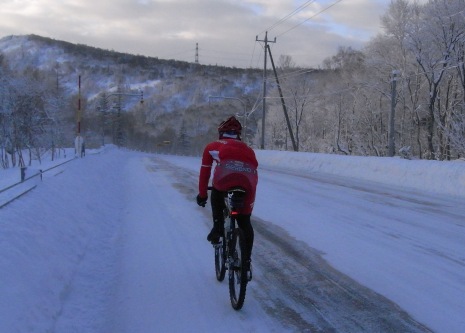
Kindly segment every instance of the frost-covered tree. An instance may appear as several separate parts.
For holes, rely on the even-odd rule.
[[[350,47],[340,47],[336,55],[326,59],[324,62],[324,68],[330,71],[326,83],[326,87],[323,93],[327,109],[332,117],[331,122],[333,126],[332,130],[333,146],[334,151],[345,154],[360,154],[364,149],[365,144],[360,136],[360,114],[361,110],[358,107],[361,95],[359,94],[361,85],[365,82],[364,71],[365,73],[365,54],[361,51],[355,50]]]
[[[397,147],[409,146],[414,147],[414,151],[421,155],[422,149],[422,143],[420,139],[421,129],[420,122],[415,120],[419,117],[421,85],[422,77],[417,74],[419,70],[414,57],[407,47],[406,43],[414,13],[414,7],[405,0],[392,1],[387,11],[381,18],[384,32],[371,40],[365,48],[370,83],[365,90],[373,111],[370,116],[372,121],[369,127],[372,140],[372,145],[378,155],[384,155],[388,130],[387,124],[389,120],[391,99],[393,98],[391,89],[394,82],[394,73],[396,73],[396,106],[395,119],[395,139]],[[371,90],[371,94],[367,93]]]
[[[179,152],[183,155],[188,155],[190,151],[190,142],[187,131],[186,125],[184,120],[183,120],[180,127],[179,131],[178,142],[178,148]]]
[[[432,0],[423,6],[415,8],[415,15],[412,21],[411,29],[407,43],[410,50],[413,54],[417,63],[421,69],[421,73],[427,81],[428,86],[427,105],[427,116],[425,120],[427,133],[427,153],[429,158],[443,158],[438,150],[435,146],[442,150],[447,143],[435,141],[435,136],[439,128],[445,124],[441,123],[440,108],[439,106],[442,86],[442,82],[450,68],[457,65],[454,61],[454,55],[462,44],[465,37],[465,21],[462,14],[465,9],[465,2],[462,0]],[[449,115],[444,115],[443,119],[449,118]]]
[[[54,160],[60,150],[66,146],[65,132],[66,130],[65,124],[68,116],[66,112],[68,104],[69,92],[61,83],[61,75],[59,66],[56,64],[55,68],[51,71],[44,73],[42,81],[45,84],[46,88],[44,92],[45,102],[45,106],[44,111],[47,117],[45,127],[45,132],[41,139],[40,146],[43,149],[50,149],[51,153],[51,159]]]
[[[0,161],[2,168],[7,168],[11,164],[7,155],[13,151],[12,147],[11,136],[11,128],[12,120],[11,111],[8,107],[7,100],[8,102],[8,83],[10,79],[10,75],[6,61],[0,53],[0,155]]]

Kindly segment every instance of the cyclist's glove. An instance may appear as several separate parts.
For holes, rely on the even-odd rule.
[[[205,206],[207,202],[208,197],[201,197],[199,193],[196,198],[197,202],[198,205],[204,207],[205,207]]]

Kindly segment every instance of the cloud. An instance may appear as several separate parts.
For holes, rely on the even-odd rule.
[[[379,17],[387,8],[388,0],[344,0],[318,15],[317,13],[333,4],[335,0],[302,1],[298,3],[290,0],[135,0],[40,0],[3,0],[0,15],[0,37],[13,34],[36,34],[62,40],[130,53],[189,61],[194,61],[195,44],[199,42],[199,57],[200,63],[242,67],[257,66],[263,55],[262,45],[254,40],[257,35],[262,39],[266,30],[270,28],[269,38],[277,37],[277,42],[273,46],[273,53],[276,58],[281,54],[292,55],[298,65],[317,66],[325,58],[335,53],[340,45],[358,48],[380,30]],[[306,4],[305,9],[280,22],[301,4]]]

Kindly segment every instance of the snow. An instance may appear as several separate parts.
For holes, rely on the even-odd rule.
[[[130,90],[143,90],[144,88],[151,87],[155,87],[161,83],[161,80],[149,80],[149,81],[141,83],[134,84],[130,84],[129,87]]]
[[[392,185],[406,189],[413,189],[441,194],[446,194],[465,198],[465,163],[462,159],[449,162],[444,162],[424,160],[417,160],[413,161],[405,159],[395,158],[363,157],[322,154],[287,152],[276,153],[272,151],[259,151],[261,159],[268,166],[278,167],[287,170],[292,170],[297,172],[330,174],[362,180],[381,183],[385,185]]]
[[[227,332],[285,332],[293,330],[264,309],[256,294],[263,268],[256,267],[254,280],[250,283],[244,308],[237,312],[229,304],[227,283],[218,283],[214,277],[212,247],[205,239],[211,224],[209,210],[197,206],[194,201],[200,158],[139,153],[108,146],[101,150],[88,150],[85,158],[72,160],[43,174],[43,181],[36,176],[21,186],[38,185],[34,190],[0,209],[0,332],[189,332],[216,331],[229,322],[234,323]],[[285,230],[289,235],[321,252],[325,260],[338,270],[393,301],[417,320],[437,332],[465,332],[465,326],[465,232],[465,162],[412,161],[395,158],[357,157],[291,152],[256,151],[260,166],[257,199],[253,216]],[[0,170],[0,189],[19,181],[19,170]],[[73,158],[69,156],[28,168],[26,176]],[[0,194],[0,204],[7,199],[11,190]],[[253,256],[262,255],[257,247]]]

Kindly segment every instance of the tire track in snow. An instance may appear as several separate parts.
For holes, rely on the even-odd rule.
[[[258,296],[270,313],[280,316],[287,325],[294,326],[298,331],[309,332],[432,332],[428,328],[412,319],[407,313],[391,301],[356,282],[328,265],[322,257],[321,253],[302,242],[297,241],[288,235],[286,231],[268,222],[253,217],[253,222],[256,233],[256,242],[254,246],[254,264],[259,272],[255,274],[257,282],[260,286],[257,291]]]
[[[248,288],[249,297],[254,297],[260,301],[264,309],[272,316],[279,319],[283,324],[298,332],[408,332],[433,332],[412,318],[402,309],[393,302],[365,287],[328,265],[320,252],[293,238],[283,229],[270,222],[251,216],[255,232],[255,240],[253,258],[254,278]],[[177,182],[174,186],[191,200],[195,200],[198,173],[175,166],[164,160],[156,158],[156,162],[173,170],[172,177]]]

